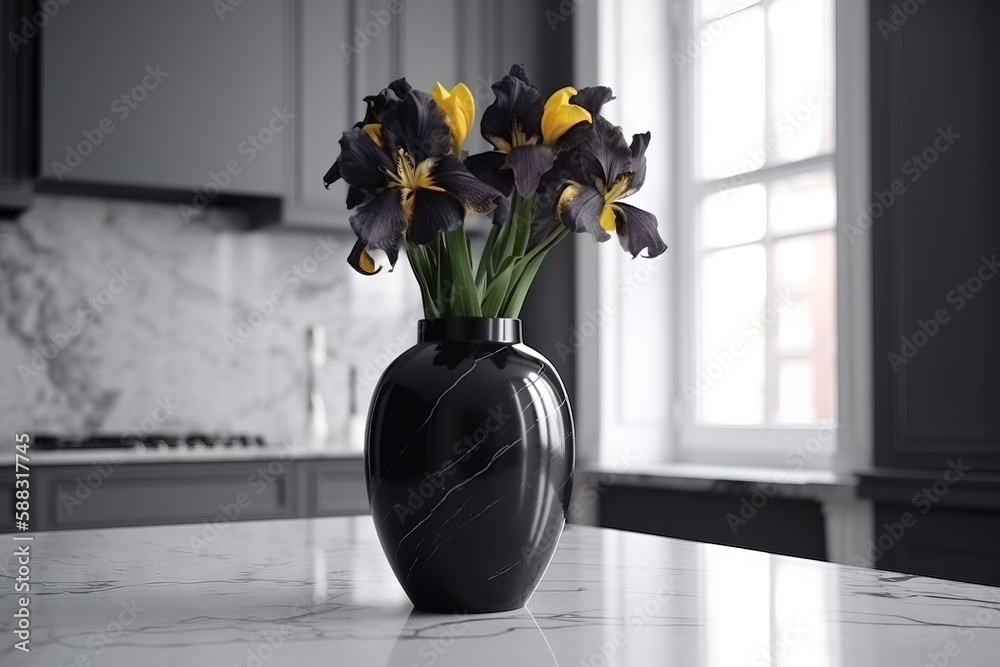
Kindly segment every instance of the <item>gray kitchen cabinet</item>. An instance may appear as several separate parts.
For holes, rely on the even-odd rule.
[[[356,457],[283,459],[190,461],[182,462],[126,462],[88,465],[32,465],[30,483],[30,527],[34,531],[187,523],[221,523],[244,520],[356,515],[369,512],[361,455]],[[0,533],[14,530],[14,468],[0,466]]]
[[[286,115],[284,83],[284,11],[282,3],[269,0],[175,0],[155,3],[124,0],[92,0],[60,4],[58,13],[46,24],[42,46],[42,176],[50,182],[158,189],[206,195],[209,201],[221,195],[281,196],[284,185],[284,145],[296,120]]]
[[[34,488],[32,495],[36,527],[40,529],[64,529],[242,520],[272,518],[290,518],[298,515],[295,494],[291,492],[293,472],[289,466],[282,466],[280,470],[268,471],[266,461],[224,462],[35,467],[32,472]]]
[[[490,84],[507,72],[497,59],[503,55],[498,46],[503,38],[499,17],[503,8],[498,0],[291,0],[286,3],[287,59],[289,105],[297,116],[293,140],[288,146],[284,219],[289,225],[349,229],[349,212],[345,206],[346,188],[342,181],[325,190],[321,179],[340,152],[338,142],[343,132],[364,116],[363,97],[377,92],[393,80],[405,75],[412,86],[429,92],[437,80],[450,87],[462,79],[475,93],[479,114],[493,100]],[[475,130],[465,146],[471,151],[486,150],[486,144]],[[524,38],[507,31],[507,42]]]
[[[300,497],[300,506],[306,508],[308,516],[339,516],[369,513],[369,507],[362,460],[358,458],[315,461],[297,467],[298,476],[296,484]]]

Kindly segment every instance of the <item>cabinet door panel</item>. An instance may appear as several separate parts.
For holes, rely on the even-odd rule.
[[[1000,266],[996,264],[1000,247],[993,192],[1000,173],[996,156],[1000,150],[1000,74],[993,64],[1000,60],[1000,47],[993,33],[1000,16],[1000,5],[992,0],[960,0],[955,2],[922,4],[901,29],[872,31],[872,117],[873,239],[875,430],[877,466],[939,468],[958,457],[978,471],[1000,469],[1000,387],[995,380],[1000,371]],[[898,7],[892,0],[877,0],[872,3],[872,25],[885,27]]]
[[[60,5],[60,12],[46,24],[42,46],[42,170],[45,177],[64,181],[179,189],[202,188],[232,160],[240,168],[224,188],[225,194],[278,195],[283,190],[283,140],[288,133],[283,115],[283,3],[266,0],[244,0],[236,6],[199,0],[175,0],[159,3],[118,0],[91,0]],[[221,5],[231,9],[220,14]]]
[[[94,467],[75,466],[46,469],[38,473],[44,494],[37,502],[48,529],[64,529],[109,526],[143,525],[213,521],[218,515],[228,512],[228,520],[294,517],[294,496],[290,492],[291,467],[285,466],[277,473],[265,478],[259,472],[260,462],[251,463],[118,465],[104,467],[111,472],[105,476]]]

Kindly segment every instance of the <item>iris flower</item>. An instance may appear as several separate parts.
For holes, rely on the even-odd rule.
[[[544,103],[539,89],[527,76],[522,65],[514,65],[507,76],[492,86],[496,99],[485,111],[481,124],[482,135],[496,150],[468,157],[466,164],[471,172],[507,197],[515,185],[520,196],[529,197],[534,194],[543,175],[552,168],[556,155],[577,145],[584,140],[594,118],[604,103],[614,98],[608,87],[585,88],[579,91],[569,86],[554,92]]]
[[[499,192],[475,178],[451,152],[451,129],[442,110],[428,94],[411,89],[400,99],[395,91],[387,89],[385,104],[375,112],[377,116],[345,132],[340,141],[341,152],[334,166],[341,177],[364,196],[364,201],[350,218],[351,227],[359,238],[349,257],[350,264],[361,273],[371,274],[379,271],[372,254],[379,250],[388,257],[391,266],[395,264],[402,240],[418,246],[429,243],[440,233],[455,229],[462,223],[467,212],[488,213],[493,210]]]
[[[394,81],[377,94],[364,97],[363,100],[366,104],[366,112],[364,118],[355,124],[354,128],[366,129],[368,133],[376,132],[381,123],[381,116],[390,107],[406,96],[412,88],[404,77]],[[365,194],[352,186],[348,186],[347,209],[352,209],[365,202],[367,198]],[[333,164],[323,178],[325,188],[329,189],[330,185],[342,177],[338,158]]]
[[[648,250],[646,257],[656,257],[667,249],[657,230],[658,224],[655,215],[620,201],[641,189],[646,175],[646,152],[650,139],[650,132],[633,135],[631,146],[627,143],[621,129],[602,117],[597,116],[586,138],[573,153],[561,159],[559,167],[568,177],[561,181],[555,206],[555,217],[573,232],[589,232],[601,243],[610,239],[610,232],[616,232],[621,246],[635,258],[644,248]]]

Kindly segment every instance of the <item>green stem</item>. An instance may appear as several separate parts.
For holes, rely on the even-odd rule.
[[[561,225],[557,230],[553,232],[542,242],[522,258],[519,258],[510,280],[508,294],[503,307],[500,312],[503,317],[517,318],[532,284],[536,274],[547,255],[570,231]]]
[[[446,250],[449,260],[451,272],[451,293],[448,301],[451,307],[449,315],[460,317],[482,317],[482,312],[475,281],[472,271],[472,265],[468,242],[463,224],[446,234]]]

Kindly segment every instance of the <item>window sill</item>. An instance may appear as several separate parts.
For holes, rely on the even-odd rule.
[[[857,476],[839,474],[827,471],[677,463],[673,464],[650,464],[628,467],[591,465],[583,464],[576,470],[582,481],[605,486],[624,486],[668,489],[740,495],[747,495],[760,491],[781,497],[809,499],[825,502],[850,501],[857,498],[856,490],[859,482]]]

